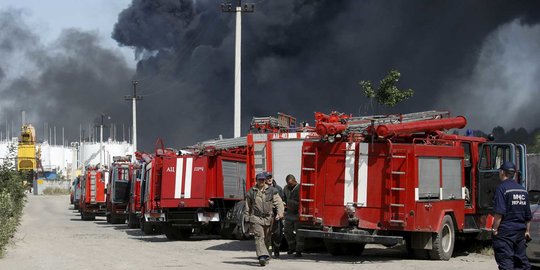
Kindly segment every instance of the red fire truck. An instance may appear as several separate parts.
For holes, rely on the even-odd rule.
[[[184,151],[174,152],[159,148],[151,164],[146,166],[145,183],[148,193],[144,195],[154,199],[150,205],[146,199],[145,208],[145,222],[152,220],[155,226],[160,226],[169,239],[187,239],[193,232],[210,233],[221,233],[228,236],[236,226],[236,221],[232,222],[227,219],[227,213],[244,197],[246,168],[245,161],[245,151],[246,138],[215,140],[203,142]]]
[[[323,239],[330,253],[335,254],[351,253],[360,255],[366,243],[378,243],[389,246],[405,242],[410,253],[436,260],[447,260],[452,256],[456,236],[488,238],[493,219],[489,214],[492,209],[492,197],[498,184],[498,169],[501,163],[508,160],[517,164],[519,170],[518,181],[524,185],[526,171],[525,146],[508,143],[493,143],[484,138],[447,134],[442,131],[466,126],[465,117],[450,117],[447,112],[430,111],[410,114],[363,117],[355,117],[335,113],[328,115],[317,113],[317,132],[321,139],[303,142],[300,188],[300,217],[302,229],[297,232],[300,237]]]
[[[94,220],[97,215],[105,215],[106,205],[106,199],[105,188],[108,182],[108,170],[92,166],[88,166],[86,170],[81,182],[81,191],[80,208],[81,220]]]
[[[133,172],[134,168],[130,156],[113,156],[113,162],[110,169],[111,173],[111,178],[108,184],[107,188],[106,207],[107,205],[106,214],[106,219],[108,223],[117,224],[121,224],[125,223],[127,215],[126,209],[129,199],[129,186],[132,182]]]

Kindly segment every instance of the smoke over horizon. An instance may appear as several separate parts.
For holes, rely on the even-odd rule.
[[[62,144],[62,129],[64,127],[67,141],[79,140],[81,124],[85,138],[89,136],[88,131],[95,132],[95,125],[101,122],[101,113],[111,115],[112,119],[105,122],[106,128],[112,123],[117,124],[117,138],[122,139],[122,122],[127,127],[131,125],[131,103],[123,100],[123,96],[130,93],[130,81],[135,71],[129,68],[119,52],[101,47],[96,32],[87,32],[76,29],[65,29],[56,40],[49,44],[44,44],[37,34],[25,23],[22,10],[9,9],[0,11],[0,69],[4,75],[0,77],[1,108],[0,123],[3,138],[7,137],[5,124],[11,135],[18,136],[20,132],[21,112],[26,111],[26,122],[34,124],[39,141],[50,139],[50,143]],[[52,133],[56,126],[56,139],[52,138],[47,130]],[[105,129],[105,134],[109,134],[109,129]]]
[[[540,126],[540,108],[532,104],[540,95],[534,79],[539,76],[540,34],[539,15],[540,1],[526,1],[512,3],[501,1],[397,1],[373,1],[273,0],[255,2],[255,13],[243,13],[242,82],[242,130],[244,135],[252,116],[275,115],[278,111],[294,115],[301,121],[313,122],[313,112],[335,110],[356,114],[372,113],[357,83],[362,80],[372,80],[375,84],[393,68],[402,73],[399,87],[415,89],[414,97],[394,108],[387,109],[387,113],[448,109],[455,115],[465,115],[469,121],[468,128],[490,131],[495,126],[533,129]],[[138,103],[138,139],[140,148],[150,152],[157,138],[163,138],[166,146],[179,147],[218,136],[231,137],[233,133],[234,51],[234,13],[221,13],[219,2],[211,0],[133,0],[132,4],[119,14],[112,36],[120,45],[134,48],[139,60],[135,71],[127,67],[120,54],[100,46],[94,34],[71,29],[64,32],[53,45],[41,45],[37,36],[14,11],[3,11],[0,15],[0,27],[12,30],[0,33],[0,60],[21,59],[21,74],[0,63],[0,91],[5,96],[0,102],[3,114],[0,118],[0,131],[3,121],[20,115],[19,104],[23,104],[31,120],[51,122],[57,116],[58,122],[73,125],[71,139],[78,138],[80,124],[95,122],[102,112],[110,114],[113,122],[131,124],[131,105],[122,96],[130,94],[130,80],[138,80],[143,101]]]

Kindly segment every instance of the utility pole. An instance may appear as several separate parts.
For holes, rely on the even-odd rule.
[[[136,120],[137,122],[136,115],[136,104],[137,100],[141,100],[144,98],[141,96],[137,96],[137,87],[138,81],[134,80],[132,81],[133,89],[133,95],[131,96],[127,95],[125,96],[125,100],[132,100],[132,122],[133,142],[133,152],[137,152],[137,129]]]
[[[233,6],[230,2],[226,4],[222,2],[221,6],[222,12],[230,12],[228,13],[236,12],[236,21],[235,44],[235,79],[234,83],[235,87],[234,96],[234,137],[236,138],[241,136],[241,37],[242,33],[241,22],[241,14],[244,12],[254,12],[254,4],[245,4],[242,6],[241,0],[237,0],[236,5],[233,10]]]
[[[110,116],[106,115],[103,113],[101,115],[100,132],[100,165],[104,166],[103,151],[104,151],[103,146],[103,131],[104,119],[106,116],[109,120],[110,118]]]

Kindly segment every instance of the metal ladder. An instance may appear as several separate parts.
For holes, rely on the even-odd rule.
[[[91,203],[95,203],[96,201],[96,185],[97,173],[94,171],[93,170],[90,174],[90,193]]]
[[[411,122],[427,120],[431,120],[445,118],[449,117],[450,115],[448,111],[437,111],[433,110],[431,111],[427,111],[404,114],[386,115],[377,115],[356,117],[346,118],[347,126],[347,130],[355,132],[361,132],[365,131],[370,126],[374,125],[395,124]]]
[[[395,149],[391,146],[389,156],[390,178],[387,182],[388,193],[388,211],[389,215],[388,219],[391,225],[396,225],[405,226],[405,203],[408,165],[408,151],[405,149]]]
[[[316,204],[315,206],[316,194],[317,166],[317,152],[316,145],[314,144],[309,147],[303,146],[302,149],[302,155],[300,191],[300,218],[313,218],[315,214]]]
[[[247,145],[247,137],[243,136],[245,137],[231,138],[226,139],[210,140],[201,142],[193,146],[189,147],[190,148],[195,149],[199,149],[203,150],[210,147],[216,150],[223,150]]]

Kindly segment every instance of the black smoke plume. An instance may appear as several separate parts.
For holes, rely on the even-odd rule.
[[[105,139],[109,138],[110,124],[116,124],[116,139],[122,139],[122,122],[125,126],[124,135],[128,140],[127,127],[131,125],[131,104],[122,98],[129,93],[134,70],[129,68],[119,52],[102,47],[96,33],[82,31],[75,29],[67,29],[51,44],[44,44],[30,26],[26,24],[21,10],[8,9],[0,11],[0,87],[1,99],[0,130],[4,139],[7,131],[13,136],[20,135],[21,111],[26,111],[26,121],[35,125],[38,141],[47,140],[54,144],[54,127],[56,127],[56,144],[62,144],[62,127],[64,127],[66,143],[79,139],[82,124],[83,137],[87,139],[91,136],[96,137],[96,125],[101,122],[101,113],[111,115],[112,119],[105,121]]]
[[[372,113],[357,84],[361,80],[379,80],[391,69],[397,69],[402,73],[401,86],[415,89],[415,97],[388,112],[407,112],[434,109],[450,109],[454,115],[463,114],[469,118],[470,128],[490,130],[494,126],[533,128],[540,125],[536,116],[540,111],[538,106],[528,106],[539,97],[539,87],[527,83],[538,77],[540,48],[539,1],[371,1],[265,0],[255,2],[256,12],[243,14],[242,126],[245,133],[252,116],[272,115],[279,111],[289,113],[303,120],[312,121],[312,112],[336,110],[358,114]],[[222,134],[228,137],[232,136],[234,67],[234,14],[221,12],[218,1],[202,0],[173,0],[165,1],[135,0],[119,16],[112,36],[122,45],[134,47],[139,54],[136,77],[141,80],[148,95],[141,104],[142,114],[140,125],[146,144],[159,135],[175,145],[184,145]],[[521,54],[530,54],[526,64],[535,70],[530,72],[512,57],[517,48],[526,50]],[[512,106],[512,96],[526,95]],[[514,88],[520,80],[522,88]]]

